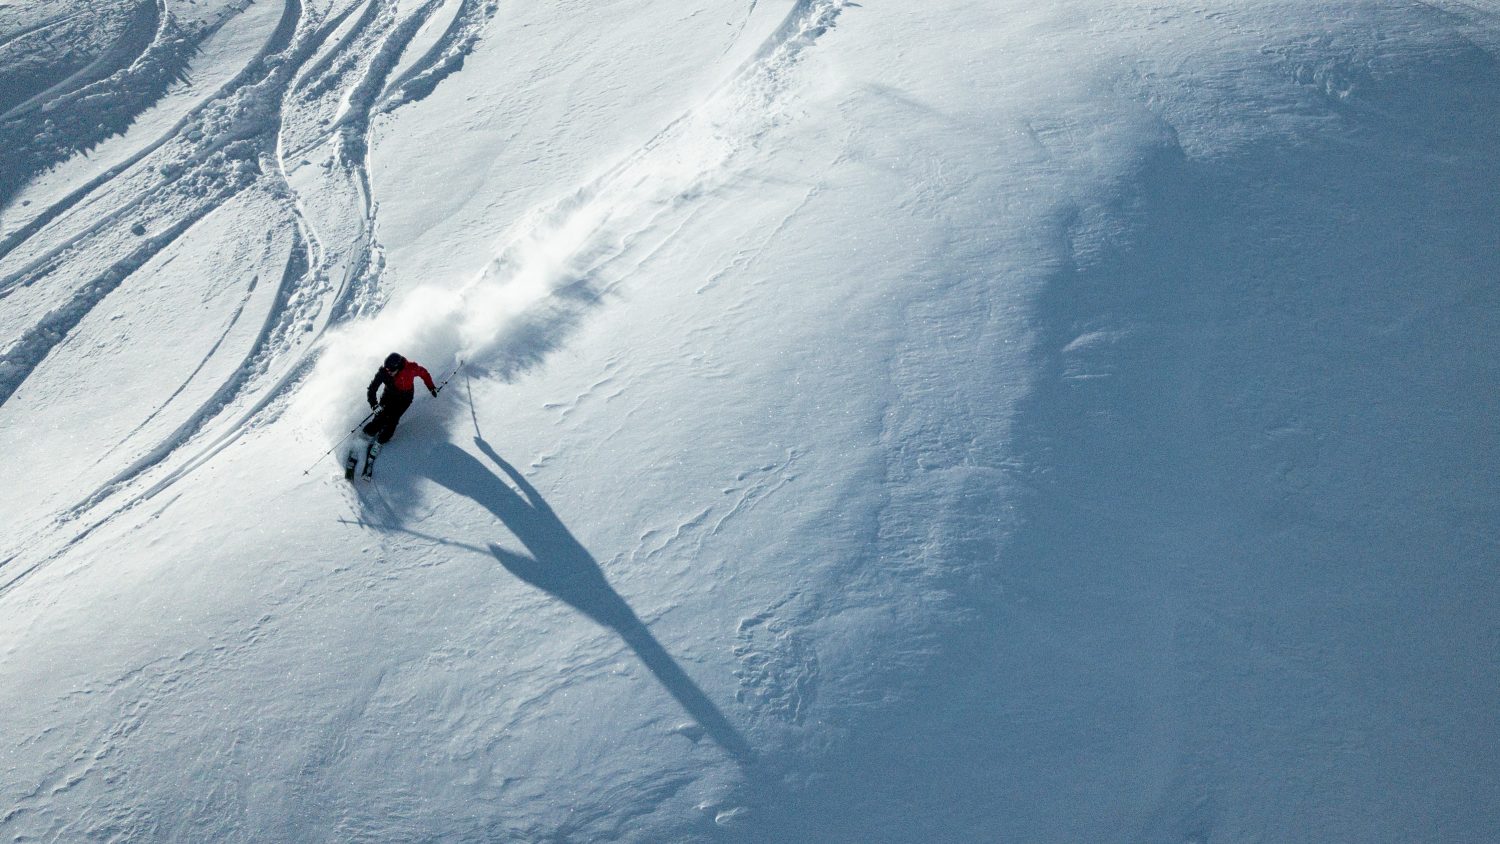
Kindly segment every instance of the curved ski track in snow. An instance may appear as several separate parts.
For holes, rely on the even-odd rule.
[[[403,11],[398,4],[338,2],[317,14],[297,0],[285,0],[281,24],[239,76],[131,159],[73,192],[0,244],[0,309],[8,306],[19,288],[70,289],[64,302],[34,317],[33,327],[0,353],[0,406],[8,400],[101,302],[196,225],[245,191],[262,193],[281,205],[296,242],[261,330],[233,373],[171,430],[58,513],[56,530],[39,529],[0,561],[0,596],[117,515],[163,491],[282,410],[290,388],[310,372],[314,351],[329,329],[379,307],[380,248],[374,237],[375,205],[370,194],[367,157],[371,118],[421,98],[460,66],[497,8],[477,0],[464,0],[434,43],[392,79],[408,44],[444,3],[430,0]],[[452,356],[479,355],[502,374],[525,367],[556,346],[571,324],[612,286],[610,265],[625,256],[643,260],[682,227],[664,223],[663,214],[684,208],[729,175],[731,161],[783,118],[778,109],[790,85],[786,71],[836,21],[847,0],[798,0],[770,38],[704,103],[682,115],[624,160],[550,209],[538,211],[460,298],[501,301],[503,318],[466,325]],[[142,223],[156,233],[118,259],[119,248]],[[148,417],[120,442],[150,430]],[[540,267],[532,249],[544,245]]]
[[[12,43],[26,37],[46,30],[79,17],[81,13],[74,12],[70,14],[66,13],[29,26],[23,27],[13,32],[0,37],[0,49],[3,49]]]
[[[474,363],[505,379],[531,367],[560,345],[578,320],[687,224],[705,196],[731,182],[745,159],[788,115],[797,80],[790,70],[848,6],[843,0],[801,0],[749,58],[699,104],[684,113],[606,171],[549,206],[536,209],[508,232],[493,260],[458,290],[427,291],[341,333],[320,360],[319,394],[344,394],[361,385],[368,359],[393,343],[446,370],[462,361]],[[355,421],[336,411],[325,426],[335,436]]]
[[[4,555],[0,593],[119,512],[168,485],[239,437],[305,373],[310,353],[328,326],[373,304],[378,272],[372,271],[373,219],[364,154],[371,116],[420,96],[382,93],[407,43],[441,4],[429,1],[414,9],[383,3],[335,42],[331,39],[357,5],[337,2],[318,13],[297,0],[284,0],[279,23],[242,71],[157,138],[150,139],[124,161],[74,189],[0,241],[0,319],[31,323],[0,350],[0,407],[45,365],[50,352],[69,342],[84,319],[149,264],[171,258],[174,244],[236,197],[249,193],[278,205],[284,212],[266,225],[290,233],[296,245],[284,265],[261,274],[279,278],[279,286],[265,313],[235,312],[225,323],[259,317],[264,323],[248,349],[215,346],[172,396],[182,391],[213,355],[237,354],[241,364],[195,408],[177,412],[181,422],[110,473],[57,516],[60,523],[82,522],[68,531],[40,530]],[[467,1],[444,32],[403,75],[403,80],[443,77],[457,67],[495,8]],[[90,85],[81,71],[9,111],[11,123],[44,113],[82,121],[93,117],[88,100],[69,95]],[[153,37],[139,52],[188,55],[225,20],[183,36],[170,5],[154,4]],[[300,140],[299,155],[327,144],[332,162],[315,180],[300,179],[284,150]],[[141,494],[120,496],[136,479],[163,468],[167,475]],[[130,89],[124,92],[136,114],[160,96],[160,92]],[[145,436],[171,397],[120,439]],[[307,195],[357,195],[357,204],[308,202]],[[303,87],[312,68],[326,73],[315,91]],[[254,229],[243,234],[253,240],[271,232]],[[335,123],[333,136],[317,127]]]
[[[39,109],[110,75],[117,70],[128,67],[142,60],[152,47],[164,43],[163,28],[167,20],[164,0],[140,4],[131,15],[123,33],[104,51],[86,65],[46,88],[38,91],[0,114],[0,121],[7,121],[16,116]],[[35,33],[76,16],[71,15],[61,17],[45,24],[27,29],[5,40],[6,44],[21,37]]]

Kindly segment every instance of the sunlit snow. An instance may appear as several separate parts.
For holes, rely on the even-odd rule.
[[[743,0],[512,3],[484,0],[14,0],[0,5],[0,611],[0,837],[16,841],[1472,842],[1500,831],[1497,625],[1500,609],[1500,7],[1472,0],[1213,3]],[[423,363],[446,387],[417,397],[369,481],[342,475],[371,376],[392,350]]]

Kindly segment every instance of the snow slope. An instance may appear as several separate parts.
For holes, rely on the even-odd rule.
[[[1254,2],[1157,7],[1126,2],[857,4],[838,0],[498,4],[484,0],[5,4],[0,127],[20,149],[0,179],[0,514],[0,831],[12,840],[937,841],[1488,841],[1500,825],[1496,700],[1500,220],[1493,196],[1500,160],[1500,11],[1477,2]],[[331,450],[358,420],[373,363],[394,348],[453,378],[436,401],[420,395],[369,486],[344,483]]]

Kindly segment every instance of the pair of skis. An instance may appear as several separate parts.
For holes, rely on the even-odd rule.
[[[372,478],[375,459],[382,445],[370,438],[366,450],[366,454],[362,477],[368,480]],[[353,435],[375,416],[376,410],[372,408],[371,412],[343,437],[319,457],[319,462],[339,448],[343,441]],[[358,448],[357,443],[347,453],[345,464],[345,480],[352,480],[358,465]],[[464,366],[464,362],[461,358],[454,368],[435,389],[434,394],[439,393]],[[303,470],[303,475],[308,475],[317,464],[317,461]]]
[[[365,458],[361,475],[363,479],[368,480],[372,479],[375,461],[381,448],[381,443],[371,438],[365,450]],[[358,463],[358,450],[357,445],[351,447],[346,457],[344,476],[346,480],[353,480]]]

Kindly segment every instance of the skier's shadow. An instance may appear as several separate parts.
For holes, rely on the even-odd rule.
[[[425,465],[428,476],[437,483],[484,506],[508,527],[531,554],[516,554],[490,542],[489,549],[507,570],[522,580],[558,598],[596,622],[616,632],[650,670],[656,678],[712,738],[742,765],[754,762],[754,753],[744,738],[660,644],[627,603],[608,583],[598,563],[573,535],[525,478],[481,438],[475,437],[477,447],[507,475],[519,493],[470,454],[448,442],[434,449]]]

